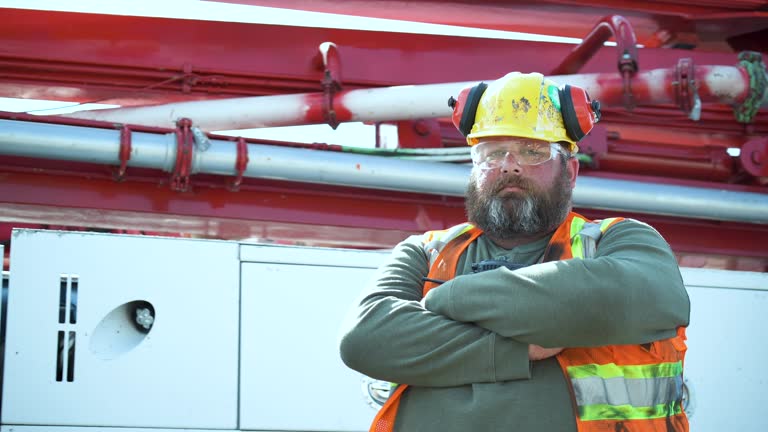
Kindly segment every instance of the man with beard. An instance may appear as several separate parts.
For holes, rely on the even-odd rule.
[[[342,329],[341,356],[347,365],[369,376],[393,383],[391,395],[372,423],[371,431],[685,431],[689,430],[682,404],[682,368],[685,349],[684,330],[689,318],[689,301],[675,258],[667,243],[651,226],[624,217],[593,222],[571,211],[571,194],[578,172],[577,143],[599,118],[599,106],[577,87],[561,87],[539,74],[512,73],[490,84],[472,87],[453,100],[454,122],[470,144],[473,164],[466,197],[468,223],[410,238],[397,245]]]

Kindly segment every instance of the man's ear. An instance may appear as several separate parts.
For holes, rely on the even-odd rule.
[[[579,160],[575,157],[571,157],[567,162],[566,166],[570,183],[572,189],[575,187],[580,165]]]

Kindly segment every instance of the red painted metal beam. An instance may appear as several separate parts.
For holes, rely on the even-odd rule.
[[[186,193],[173,192],[165,179],[131,177],[130,171],[125,181],[117,183],[102,171],[87,170],[84,163],[73,167],[81,171],[81,176],[64,175],[52,169],[35,169],[33,173],[17,167],[0,168],[0,220],[8,221],[109,228],[138,229],[167,232],[183,232],[217,238],[269,237],[274,239],[349,246],[389,247],[408,233],[450,226],[454,220],[462,219],[464,213],[462,199],[380,191],[373,195],[368,191],[293,183],[244,180],[237,193],[223,188],[226,179],[221,177],[195,177],[193,189]]]
[[[343,62],[329,67],[330,75],[343,76],[345,90],[368,87],[475,80],[504,75],[511,70],[548,71],[571,51],[572,45],[383,32],[20,10],[1,8],[5,22],[0,31],[0,96],[37,98],[132,105],[225,97],[322,91],[323,69],[316,62],[319,44],[333,41]],[[449,226],[465,219],[461,199],[386,192],[376,192],[288,183],[245,180],[238,193],[220,187],[224,179],[195,177],[190,193],[172,193],[165,181],[129,169],[127,180],[115,184],[106,169],[83,168],[80,176],[72,175],[73,167],[0,166],[0,221],[188,233],[219,238],[259,237],[291,242],[360,247],[389,247],[409,234]],[[766,124],[765,112],[759,114],[755,125],[736,125],[729,107],[705,109],[702,122],[694,123],[667,107],[657,107],[655,112],[645,107],[630,114],[620,110],[606,111],[606,154],[597,157],[601,173],[616,177],[616,172],[653,172],[654,167],[686,177],[733,181],[741,174],[721,157],[724,147],[751,139],[749,158],[762,170]],[[616,13],[612,3],[593,1],[589,4],[606,8],[576,8],[576,3],[562,1],[542,6],[486,0],[479,9],[467,2],[409,2],[419,11],[423,4],[446,11],[459,4],[461,10],[474,10],[478,15],[434,15],[466,23],[479,17],[484,25],[520,31],[567,28],[581,38],[598,20],[563,19]],[[764,226],[638,216],[656,225],[679,253],[711,254],[768,261],[768,234]],[[691,23],[682,3],[658,6],[656,13],[642,8],[649,3],[636,1],[623,6],[638,12],[628,15],[641,41],[658,38],[654,46],[676,40],[673,36],[658,35],[660,15],[668,23]],[[675,67],[681,57],[692,57],[696,64],[735,65],[735,54],[645,48],[639,52],[640,70]],[[586,72],[616,72],[616,50],[602,47],[581,71]],[[718,151],[710,167],[696,148],[703,145],[706,151]],[[530,15],[500,14],[496,6],[508,12],[516,4]],[[705,7],[713,26],[733,15],[720,16]],[[344,3],[349,13],[356,5],[374,6],[375,0]],[[387,6],[381,12],[403,14],[413,12]],[[727,15],[739,8],[733,7],[720,10]],[[291,0],[280,0],[284,6],[299,3]],[[674,154],[682,159],[668,164]],[[327,6],[336,2],[311,2]]]
[[[347,0],[343,2],[332,0],[213,0],[218,2],[246,4],[360,16],[405,20],[580,38],[584,37],[602,16],[618,14],[628,18],[633,23],[639,43],[649,47],[682,45],[710,50],[730,51],[743,49],[725,43],[726,38],[749,34],[768,27],[768,14],[763,1],[739,0],[733,1],[719,0],[696,2],[668,0],[660,1],[634,0],[617,2],[612,0],[548,0],[533,2],[502,0],[426,0],[402,1],[378,0]]]
[[[569,45],[439,36],[171,19],[3,9],[8,24],[0,30],[5,43],[0,49],[0,95],[139,104],[222,97],[233,95],[270,94],[314,90],[321,96],[323,69],[317,61],[319,45],[327,40],[337,42],[336,56],[342,56],[345,90],[371,86],[473,79],[505,73],[512,69],[529,70],[548,70],[571,50]],[[676,110],[636,111],[630,115],[620,110],[606,110],[603,124],[607,126],[618,120],[640,122],[646,142],[677,145],[683,143],[706,144],[699,131],[707,130],[713,145],[747,142],[751,135],[765,133],[766,119],[764,115],[748,130],[734,122],[730,108],[713,117],[713,106],[706,106],[701,122],[695,123]],[[734,64],[736,55],[655,49],[640,51],[641,71],[654,67],[673,67],[682,56],[694,55],[696,64]],[[615,70],[615,48],[602,48],[585,67],[585,71],[606,71],[603,86],[622,90],[623,80]],[[647,97],[650,90],[644,81],[633,80],[632,87],[639,97]],[[603,97],[605,102],[618,103],[625,97],[621,90]],[[674,137],[668,132],[672,126],[686,128]],[[334,74],[341,75],[341,62],[334,62]],[[499,53],[510,53],[507,61],[499,61]],[[736,134],[719,141],[730,130],[739,130]],[[717,179],[725,178],[724,170],[718,170]],[[314,116],[324,119],[325,113],[320,110]],[[666,99],[675,100],[675,94],[667,94]],[[337,119],[345,112],[337,110]]]
[[[768,272],[768,250],[764,242],[768,237],[768,226],[755,226],[740,224],[734,225],[726,222],[712,221],[681,221],[658,216],[623,214],[622,216],[635,218],[651,225],[663,236],[677,256],[680,266],[720,268],[734,270]],[[616,216],[612,213],[595,210],[586,210],[582,214],[595,219]]]
[[[45,170],[44,176],[15,167],[3,167],[0,171],[0,223],[25,223],[192,234],[212,238],[239,239],[253,237],[295,243],[351,247],[390,248],[408,235],[451,226],[465,220],[463,200],[458,198],[378,191],[374,194],[361,190],[275,181],[244,181],[238,193],[221,188],[223,178],[196,178],[192,190],[186,193],[173,193],[166,183],[134,176],[116,184],[106,173],[88,172],[80,166],[81,176],[76,176]],[[638,219],[650,222],[668,239],[677,253],[714,254],[735,257],[749,257],[768,261],[768,226],[750,224],[692,220],[638,214]],[[617,216],[615,213],[596,210],[576,209],[591,217]]]
[[[485,79],[501,76],[512,70],[529,71],[549,71],[572,50],[573,45],[495,39],[271,25],[27,10],[1,8],[5,23],[0,30],[0,97],[32,97],[85,102],[96,101],[121,105],[200,98],[216,98],[234,95],[260,95],[320,91],[323,72],[315,60],[321,42],[334,42],[343,61],[344,89]],[[736,64],[736,56],[730,53],[703,53],[664,49],[645,49],[640,52],[640,70],[673,67],[680,57],[693,57],[696,64]],[[615,48],[602,48],[581,70],[585,73],[616,71]]]

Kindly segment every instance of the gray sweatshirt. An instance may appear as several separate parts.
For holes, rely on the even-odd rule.
[[[546,347],[581,347],[620,344],[640,344],[674,336],[677,327],[688,325],[690,304],[675,258],[666,241],[650,226],[630,219],[615,224],[602,236],[594,258],[538,263],[550,238],[509,249],[500,248],[483,235],[470,245],[458,262],[456,277],[431,291],[422,299],[423,277],[428,274],[428,258],[421,246],[421,236],[414,236],[397,245],[388,261],[380,268],[358,306],[351,313],[341,333],[341,357],[348,366],[370,377],[410,385],[401,399],[395,431],[576,431],[575,419],[566,380],[555,358],[529,362],[528,344]],[[503,268],[473,274],[470,264],[491,258],[529,265],[514,271]]]

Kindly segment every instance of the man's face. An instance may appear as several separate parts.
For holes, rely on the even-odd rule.
[[[524,165],[525,154],[532,154],[531,150],[516,146],[514,141],[511,146],[501,149],[510,151],[501,157],[497,151],[492,164],[474,164],[466,195],[466,209],[469,220],[485,231],[490,236],[504,240],[546,233],[554,230],[564,221],[571,208],[571,197],[576,175],[578,171],[578,161],[574,158],[566,160],[567,156],[562,153],[556,154],[553,159],[534,165]],[[509,142],[508,138],[488,138],[486,148]],[[521,140],[521,144],[530,145],[532,140]],[[549,143],[534,143],[542,145]]]

